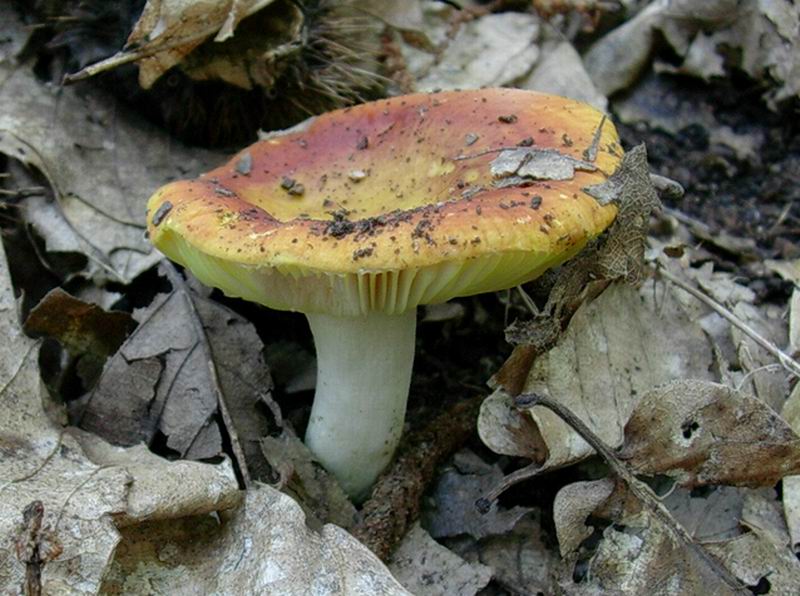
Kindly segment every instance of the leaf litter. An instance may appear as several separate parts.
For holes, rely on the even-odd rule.
[[[559,563],[543,532],[540,511],[492,503],[482,519],[474,502],[504,480],[509,458],[491,465],[461,454],[440,478],[431,501],[452,514],[423,518],[428,532],[416,525],[399,547],[390,569],[413,593],[475,593],[489,583],[522,593],[561,589],[573,593],[738,589],[791,593],[798,583],[796,559],[789,549],[800,542],[800,482],[784,477],[780,501],[770,487],[795,468],[800,396],[789,360],[796,351],[797,305],[787,312],[763,304],[733,274],[713,268],[714,253],[694,244],[697,238],[729,252],[745,251],[758,261],[758,249],[739,238],[725,238],[680,215],[666,240],[643,242],[653,201],[642,149],[632,150],[629,164],[608,185],[590,190],[602,201],[637,196],[636,208],[621,210],[616,229],[546,285],[551,300],[526,300],[534,315],[507,330],[516,351],[495,378],[497,389],[484,404],[479,422],[481,437],[496,452],[533,461],[527,477],[586,459],[597,439],[606,444],[611,478],[565,485],[555,500],[556,533],[564,559]],[[405,593],[373,556],[328,521],[348,528],[357,514],[307,454],[285,420],[276,436],[260,408],[275,410],[261,342],[248,322],[172,271],[172,291],[133,313],[139,324],[114,355],[94,344],[92,324],[74,337],[59,328],[38,331],[61,341],[69,352],[92,353],[105,372],[87,396],[71,405],[73,416],[98,403],[94,430],[125,447],[111,445],[88,432],[70,428],[59,435],[86,459],[86,473],[98,477],[76,490],[113,493],[94,514],[107,521],[105,545],[88,565],[93,593],[105,568],[102,591],[136,593],[242,592],[268,585],[287,593],[310,585],[324,593],[340,593],[345,585],[391,593]],[[413,1],[387,17],[416,85],[455,86],[454,72],[473,72],[457,85],[480,86],[475,70],[483,62],[495,64],[507,84],[558,91],[605,106],[571,43],[533,15],[475,13],[462,21],[448,5],[429,10]],[[44,138],[18,129],[2,143],[6,154],[42,173],[52,188],[22,198],[22,212],[53,250],[87,255],[84,277],[129,282],[158,260],[140,237],[139,211],[126,212],[117,192],[87,202],[87,191],[60,170],[86,161],[98,139],[99,155],[116,146],[101,134],[85,135],[74,156],[54,166]],[[678,19],[655,3],[590,50],[589,71],[603,92],[611,82],[596,79],[602,68],[647,68],[637,48],[648,47],[655,26],[684,60],[679,69],[713,79],[724,66],[717,53],[735,31],[765,31],[765,17],[776,27],[778,6],[759,1],[750,21],[733,27],[720,18],[726,2]],[[19,579],[44,556],[43,577],[57,570],[60,525],[52,523],[52,502],[12,504],[20,538],[14,548]],[[785,47],[743,45],[747,71],[757,78],[773,72],[770,102],[792,92],[791,61],[775,58],[793,43],[786,14],[779,26]],[[23,70],[2,66],[7,88],[68,106],[103,108],[114,104],[96,92],[66,90],[58,100]],[[601,438],[590,439],[547,407],[521,408],[515,397],[521,392],[559,402]],[[183,457],[209,459],[228,451],[235,460],[212,465],[182,460],[167,462],[148,452],[141,442],[159,442]],[[596,61],[613,38],[639,41],[625,61]],[[633,289],[610,280],[638,282],[652,274],[643,266],[645,250],[670,274]],[[26,381],[51,413],[59,411],[39,388],[34,346],[30,348]],[[225,21],[213,20],[214,35],[235,26],[239,8],[219,1]],[[112,399],[121,389],[131,408],[115,429]],[[144,176],[148,188],[203,165],[187,161],[158,180]],[[514,32],[521,52],[504,55],[496,41]],[[259,485],[254,478],[272,481],[302,502],[307,518],[291,498]],[[685,290],[690,285],[718,305],[715,309]],[[181,379],[183,367],[200,373],[198,383]],[[668,495],[651,491],[642,481],[671,487]],[[100,109],[101,126],[119,122]],[[746,139],[727,137],[747,155]],[[791,267],[780,265],[771,271],[790,277]],[[168,310],[173,316],[156,322],[157,309]],[[247,482],[252,487],[242,496],[236,484]],[[756,490],[718,484],[768,486]],[[51,474],[50,459],[37,475]],[[50,434],[61,427],[48,421]],[[164,494],[180,496],[167,504]]]
[[[3,250],[0,246],[0,325],[6,340],[0,348],[0,400],[6,413],[0,424],[0,478],[0,524],[3,540],[0,544],[0,584],[10,587],[9,594],[38,593],[82,594],[123,593],[243,593],[273,588],[283,594],[306,593],[309,586],[328,594],[407,594],[372,553],[338,527],[327,525],[319,533],[306,527],[302,510],[291,498],[265,485],[243,496],[229,460],[217,465],[182,460],[171,462],[153,454],[141,443],[127,448],[115,446],[90,433],[58,424],[46,414],[37,361],[37,342],[23,335]],[[179,542],[169,539],[181,530],[189,530],[193,540]],[[221,526],[216,511],[230,510]],[[151,560],[146,556],[155,549],[164,551]],[[178,561],[185,562],[179,573],[173,571]]]
[[[158,296],[147,308],[133,313],[139,324],[107,364],[95,387],[79,405],[74,414],[82,428],[94,432],[116,444],[131,445],[140,442],[151,443],[160,435],[165,437],[167,449],[189,459],[207,459],[222,454],[223,435],[231,442],[238,470],[247,486],[253,479],[269,477],[270,469],[259,448],[259,440],[267,431],[267,421],[258,406],[271,390],[271,380],[261,353],[261,343],[251,324],[219,304],[192,291],[172,265],[163,264],[173,288],[170,293]]]

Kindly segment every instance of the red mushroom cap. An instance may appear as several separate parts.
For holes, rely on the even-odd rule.
[[[240,152],[230,162],[194,180],[173,182],[157,191],[148,202],[149,238],[165,255],[191,269],[203,282],[233,295],[281,309],[357,316],[373,309],[396,314],[423,303],[442,302],[454,297],[510,287],[532,279],[568,258],[612,223],[617,207],[600,204],[583,189],[604,182],[620,165],[622,153],[614,126],[593,107],[568,99],[511,88],[400,96],[329,113],[315,119],[303,128],[263,140]]]

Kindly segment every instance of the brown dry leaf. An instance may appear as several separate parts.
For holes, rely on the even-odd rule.
[[[409,595],[379,560],[345,531],[333,525],[325,525],[319,533],[308,527],[298,504],[288,496],[266,486],[258,486],[246,492],[243,506],[223,515],[222,523],[214,516],[194,517],[145,524],[123,529],[121,542],[103,582],[101,594],[146,594],[156,596],[187,596],[199,594],[276,594],[288,596],[314,594],[340,596]]]
[[[107,311],[97,305],[85,302],[65,292],[59,288],[54,288],[30,311],[24,325],[25,332],[32,337],[48,337],[57,340],[69,355],[85,387],[90,387],[95,383],[101,372],[106,359],[118,349],[127,335],[135,326],[135,321],[128,313],[119,311]],[[47,379],[52,384],[58,385],[58,381]],[[62,372],[71,366],[72,364],[62,367]]]
[[[695,550],[674,539],[673,535],[660,519],[629,494],[624,485],[606,479],[590,482],[582,482],[566,486],[557,494],[554,506],[554,516],[563,559],[559,585],[569,594],[595,594],[600,593],[665,595],[711,593],[716,595],[736,593]],[[586,525],[588,515],[611,520],[612,524],[601,530],[602,538],[594,552],[586,552],[583,544],[588,537],[598,530]],[[585,561],[586,568],[581,581],[575,581],[575,566],[581,558]]]
[[[24,217],[44,239],[48,252],[81,253],[89,260],[83,273],[99,282],[109,280],[127,284],[161,258],[144,237],[146,197],[156,188],[171,180],[204,170],[223,159],[217,154],[195,148],[190,150],[176,143],[165,133],[127,110],[119,110],[117,101],[107,94],[87,87],[59,89],[40,83],[28,64],[15,67],[0,63],[0,139],[0,152],[42,173],[50,187],[49,195],[29,196],[19,204]]]
[[[310,5],[289,0],[149,0],[122,51],[66,77],[67,82],[75,82],[134,61],[139,66],[139,84],[146,90],[171,69],[178,68],[191,78],[200,81],[219,81],[247,90],[258,87],[272,95],[278,88],[286,92],[278,82],[285,73],[312,82],[311,86],[301,86],[295,93],[315,93],[338,102],[349,104],[360,98],[358,91],[377,86],[381,78],[376,74],[380,22],[359,9],[355,0]]]
[[[710,370],[713,361],[711,347],[701,328],[692,322],[677,302],[670,297],[672,290],[661,284],[650,281],[640,290],[618,285],[613,285],[591,303],[583,305],[573,317],[567,330],[553,349],[538,358],[531,369],[524,387],[524,393],[546,394],[561,402],[588,424],[608,445],[620,445],[624,427],[640,396],[655,385],[679,378],[712,378]],[[507,427],[501,418],[490,419],[493,410],[489,406],[482,408],[479,424],[480,437],[491,449],[504,454],[535,456],[544,469],[562,466],[588,456],[593,451],[571,428],[553,413],[542,407],[533,408],[528,414],[535,424],[536,434],[527,437],[514,423]],[[500,389],[490,400],[507,400]],[[528,424],[522,427],[526,433],[532,430]],[[545,449],[537,447],[541,441]]]
[[[74,354],[90,353],[100,357],[107,356],[115,352],[136,324],[128,313],[117,311],[108,312],[99,307],[76,298],[59,288],[55,288],[45,296],[29,314],[24,326],[25,332],[33,337],[50,337],[56,339]]]
[[[436,542],[417,522],[411,528],[392,555],[388,562],[388,566],[394,576],[404,587],[417,596],[447,596],[456,594],[467,596],[473,596],[485,587],[492,578],[492,572],[490,568],[480,563],[469,563],[450,550]]]
[[[517,506],[511,509],[501,509],[495,501],[487,513],[479,513],[475,503],[499,483],[503,479],[503,474],[498,465],[489,465],[469,450],[462,450],[454,456],[453,466],[443,471],[432,492],[431,506],[422,512],[422,525],[435,538],[455,536],[466,534],[478,539],[488,536],[503,534],[511,530],[530,509]]]
[[[800,472],[800,439],[777,413],[760,400],[723,385],[695,380],[672,382],[652,390],[642,397],[625,428],[625,442],[619,454],[638,474],[666,474],[674,477],[680,485],[689,487],[716,484],[748,486],[772,486],[785,475]]]
[[[203,0],[199,2],[192,0],[149,0],[128,39],[125,50],[116,56],[117,61],[131,51],[148,57],[139,62],[139,78],[141,86],[147,89],[163,74],[178,63],[194,49],[207,39],[213,36],[215,42],[222,42],[234,35],[234,30],[242,19],[271,4],[275,0]]]
[[[695,536],[692,542],[685,532],[674,532],[681,526],[662,509],[661,513],[640,501],[624,483],[604,480],[576,483],[565,487],[558,493],[554,507],[554,517],[564,560],[560,581],[561,588],[572,594],[620,593],[625,594],[726,594],[741,593],[723,574],[730,573],[747,587],[761,588],[765,579],[775,588],[769,593],[792,594],[797,585],[800,564],[786,547],[772,541],[770,534],[755,528],[727,540],[699,543],[703,536]],[[594,548],[587,539],[595,532],[602,537]],[[712,516],[718,513],[706,510],[706,514]],[[752,549],[752,556],[748,556],[748,548]]]
[[[222,305],[194,293],[169,264],[165,266],[174,289],[169,294],[157,296],[151,305],[133,313],[140,324],[106,365],[97,385],[82,405],[81,426],[116,444],[131,445],[141,442],[149,443],[161,432],[166,438],[166,446],[185,458],[200,459],[217,456],[222,450],[222,436],[216,416],[221,417],[230,440],[236,461],[245,479],[269,477],[271,472],[261,452],[258,441],[266,434],[267,420],[257,409],[262,396],[271,390],[272,382],[262,356],[262,344],[251,324]]]

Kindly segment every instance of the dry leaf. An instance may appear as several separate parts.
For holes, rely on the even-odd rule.
[[[117,311],[108,312],[93,304],[87,303],[72,296],[60,288],[55,288],[45,296],[29,314],[24,326],[25,332],[34,337],[46,336],[56,339],[73,354],[79,355],[88,353],[100,357],[107,356],[115,352],[135,325],[134,321],[128,313]]]
[[[118,103],[109,95],[90,88],[57,89],[40,83],[29,67],[13,68],[0,64],[0,104],[5,107],[0,114],[0,152],[40,171],[49,183],[53,197],[31,196],[21,202],[23,215],[44,239],[48,252],[74,252],[84,254],[88,259],[85,274],[99,281],[108,280],[127,283],[161,259],[144,237],[145,198],[156,188],[173,179],[201,171],[222,158],[208,151],[182,147],[142,118],[118,109]]]
[[[756,530],[766,537],[775,545],[783,549],[791,549],[791,540],[783,509],[782,497],[774,487],[766,487],[759,489],[738,489],[743,495],[743,502],[741,520],[742,525],[746,528]]]
[[[719,384],[700,381],[676,381],[654,389],[642,397],[625,428],[625,443],[619,454],[638,474],[670,474],[682,486],[700,486],[710,484],[724,484],[746,486],[772,486],[785,475],[800,472],[800,440],[781,417],[760,400]]]
[[[620,593],[625,594],[732,594],[741,592],[730,582],[735,576],[743,587],[762,588],[764,579],[776,589],[769,593],[792,594],[798,583],[799,563],[789,550],[773,543],[766,534],[757,529],[731,539],[700,544],[687,540],[688,534],[673,531],[680,526],[664,511],[660,513],[641,502],[623,483],[605,480],[577,483],[563,488],[555,498],[555,523],[565,561],[560,580],[561,588],[572,594]],[[595,548],[586,539],[595,532],[602,536]],[[592,519],[593,528],[585,526],[587,519]]]
[[[484,444],[490,447],[495,453],[527,458],[536,461],[544,461],[547,457],[547,449],[542,436],[534,420],[527,411],[522,411],[516,407],[513,398],[502,390],[498,390],[484,400],[481,405],[479,417],[477,422],[479,435]]]
[[[271,4],[275,0],[204,0],[200,2],[192,0],[149,0],[127,41],[126,47],[149,57],[140,62],[139,78],[142,88],[148,88],[165,72],[180,62],[187,55],[204,41],[213,36],[215,41],[221,42],[233,36],[235,28],[243,18]]]
[[[795,552],[800,552],[800,475],[786,476],[783,480],[783,503],[786,520],[791,539],[791,544]],[[782,411],[782,415],[795,433],[800,433],[800,382],[795,386]]]
[[[796,475],[792,476],[787,476],[783,481],[783,505],[786,521],[791,539],[791,547],[795,553],[800,552],[800,476]]]
[[[241,499],[237,483],[229,462],[213,465],[190,462],[169,462],[149,452],[142,446],[125,449],[112,447],[96,437],[76,429],[63,429],[48,418],[43,407],[44,396],[37,367],[38,343],[25,337],[21,331],[3,250],[0,243],[0,331],[5,340],[0,346],[0,404],[4,413],[0,420],[0,582],[5,594],[30,594],[40,584],[42,594],[96,594],[119,539],[115,524],[126,524],[143,520],[210,512],[231,507]],[[34,563],[40,559],[38,576]]]
[[[741,535],[742,531],[740,524],[743,512],[747,489],[735,487],[720,486],[710,488],[706,491],[693,491],[675,486],[662,501],[676,521],[682,525],[693,539],[702,543],[729,539]]]
[[[333,525],[325,525],[320,533],[307,527],[302,510],[290,497],[266,486],[247,491],[243,506],[225,515],[223,523],[211,516],[189,518],[145,524],[123,529],[121,542],[103,583],[102,594],[145,594],[157,596],[188,596],[198,594],[278,594],[286,596],[316,594],[350,596],[409,595],[376,557],[346,532]]]
[[[221,464],[213,465],[183,460],[168,461],[152,453],[142,444],[126,448],[111,445],[91,433],[75,428],[69,428],[66,432],[77,441],[89,460],[102,468],[120,468],[126,471],[131,479],[124,512],[114,516],[114,520],[118,527],[148,521],[198,515],[232,508],[240,503],[242,496],[230,460],[226,458]]]
[[[511,531],[501,535],[489,537],[476,541],[467,537],[448,541],[447,545],[467,561],[482,563],[490,568],[496,582],[514,594],[553,594],[555,590],[553,579],[555,570],[559,561],[557,552],[549,545],[552,541],[543,529],[540,511],[536,510],[521,519]]]
[[[0,66],[5,62],[9,63],[13,63],[22,51],[29,39],[32,32],[30,28],[23,27],[19,21],[16,7],[9,3],[1,3],[0,8],[0,49]],[[0,86],[9,72],[0,67]]]
[[[198,459],[216,456],[222,450],[222,439],[216,417],[221,414],[238,464],[247,478],[269,477],[271,472],[261,453],[258,441],[266,432],[266,419],[257,411],[261,395],[272,390],[269,373],[261,355],[262,345],[252,325],[220,304],[194,294],[176,273],[170,276],[174,286],[171,293],[157,296],[150,306],[133,314],[140,324],[106,365],[98,384],[83,405],[80,425],[116,444],[131,445],[141,442],[150,443],[159,431],[166,436],[166,446],[184,457]]]
[[[37,342],[24,337],[18,321],[18,315],[3,248],[0,243],[0,337],[0,404],[3,414],[0,420],[0,583],[10,595],[29,593],[33,586],[40,586],[45,594],[96,594],[101,577],[118,541],[118,534],[110,516],[126,511],[126,493],[131,477],[124,469],[97,466],[87,459],[77,442],[49,419],[43,409],[44,394],[39,376]],[[25,589],[28,562],[42,558],[41,573],[28,581],[29,589]]]
[[[738,361],[746,376],[737,388],[755,395],[776,411],[780,411],[784,404],[789,393],[789,378],[773,354],[766,350],[736,326],[731,326],[731,336],[737,349]],[[777,346],[785,346],[788,341],[786,323],[783,319],[783,308],[772,308],[768,305],[759,307],[740,301],[733,309],[733,313],[746,325]]]
[[[566,557],[571,553],[576,552],[584,541],[592,535],[593,529],[585,523],[589,515],[593,512],[611,496],[614,490],[614,482],[609,479],[604,479],[595,481],[578,482],[565,486],[557,493],[553,506],[553,514],[561,556]]]
[[[408,0],[400,3],[393,0],[357,0],[354,5],[360,10],[374,16],[393,28],[401,31],[413,33],[417,35],[424,35],[423,30],[425,26],[425,9],[429,8],[423,0]],[[448,7],[435,7],[446,11]]]
[[[464,89],[508,85],[526,75],[531,69],[538,58],[539,52],[536,42],[539,35],[539,19],[533,15],[509,12],[489,15],[463,23],[454,38],[448,42],[436,61],[424,72],[411,71],[417,80],[416,90],[429,91],[436,89]]]
[[[735,593],[695,551],[674,540],[672,535],[660,520],[638,502],[629,498],[624,488],[614,486],[614,482],[606,479],[563,488],[556,497],[557,504],[566,490],[571,507],[559,506],[562,513],[555,518],[558,533],[571,535],[576,531],[565,528],[584,526],[584,534],[576,534],[572,541],[562,545],[563,569],[559,582],[562,589],[571,594],[592,594],[601,593],[666,595],[711,593],[716,595]],[[592,534],[594,530],[585,526],[587,511],[598,517],[610,517],[613,523],[601,531],[602,538],[593,553],[583,553],[579,547],[585,538],[576,544],[577,539]],[[574,570],[578,559],[588,555],[582,581],[576,581]]]
[[[708,550],[756,593],[767,593],[771,595],[790,596],[795,595],[800,585],[800,563],[792,551],[773,542],[768,535],[758,528],[753,528],[750,532],[726,542],[707,544]]]
[[[659,37],[664,38],[677,55],[685,59],[678,71],[704,78],[721,74],[724,57],[757,80],[774,84],[766,97],[772,104],[800,93],[800,50],[800,35],[798,29],[800,10],[796,5],[780,0],[714,0],[700,3],[683,0],[651,2],[633,18],[610,32],[594,44],[585,55],[587,68],[599,89],[606,95],[630,87],[649,62],[651,51]],[[730,49],[739,51],[731,58]]]
[[[265,458],[281,477],[276,487],[293,495],[308,509],[315,519],[322,523],[332,523],[347,529],[354,525],[357,515],[356,509],[335,478],[326,471],[315,459],[313,455],[303,442],[288,429],[284,429],[283,433],[277,437],[268,436],[261,439],[260,444]]]
[[[609,446],[622,443],[622,430],[640,396],[657,384],[680,378],[711,378],[712,355],[709,343],[700,327],[689,319],[664,285],[650,282],[640,290],[624,286],[612,286],[591,303],[580,308],[554,349],[537,359],[529,374],[523,392],[545,394],[561,402],[588,424]],[[537,460],[546,468],[562,466],[587,456],[592,452],[589,446],[555,414],[542,407],[537,407],[529,411],[541,438],[527,437],[520,443],[520,429],[498,427],[488,420],[491,411],[482,409],[479,425],[480,436],[490,448],[500,453],[521,453],[546,454],[546,459]],[[546,449],[531,450],[530,445],[537,445],[542,440]]]
[[[492,570],[481,563],[469,563],[450,550],[439,544],[417,523],[413,525],[392,555],[388,563],[389,568],[397,580],[412,593],[418,596],[442,596],[457,595],[473,596],[486,586],[492,578]]]
[[[553,32],[547,25],[543,30],[542,39],[539,46],[540,55],[530,73],[517,85],[521,88],[568,97],[588,103],[603,111],[607,109],[608,99],[598,91],[589,75],[586,71],[580,56],[572,44],[562,38],[560,33]]]
[[[272,589],[281,594],[407,594],[373,555],[342,530],[328,525],[319,534],[307,528],[298,504],[269,487],[249,492],[245,502],[224,525],[197,522],[211,517],[162,522],[163,526],[192,527],[194,540],[178,543],[170,542],[152,530],[154,522],[125,531],[126,541],[118,548],[114,564],[107,570],[120,536],[114,525],[201,513],[232,506],[241,498],[229,464],[214,466],[192,462],[165,462],[140,446],[129,449],[115,448],[87,433],[58,427],[44,414],[37,362],[37,343],[22,334],[3,250],[0,244],[0,329],[5,340],[0,346],[0,401],[4,414],[0,424],[0,583],[8,594],[97,594],[105,573],[105,588],[119,587],[118,593],[176,594],[219,593],[256,593]],[[161,555],[151,561],[140,555],[127,569],[124,565],[132,549],[127,533],[148,538],[132,546]],[[174,565],[183,548],[188,556],[183,566]]]

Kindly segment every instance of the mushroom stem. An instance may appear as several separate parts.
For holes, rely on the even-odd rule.
[[[317,387],[305,440],[306,444],[325,468],[337,478],[346,492],[355,500],[366,497],[373,483],[391,460],[402,433],[414,357],[416,318],[415,308],[397,316],[374,312],[360,317],[342,317],[320,314],[307,314],[317,350]]]

